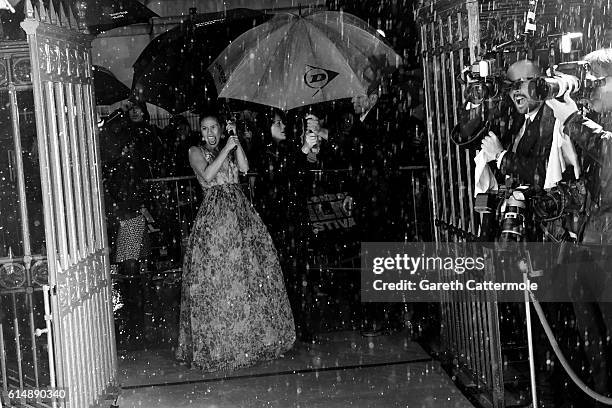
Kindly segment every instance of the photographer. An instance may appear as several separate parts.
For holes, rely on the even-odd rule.
[[[541,75],[539,66],[535,62],[527,60],[520,60],[510,66],[507,72],[507,79],[512,82],[509,94],[518,114],[514,119],[506,140],[501,141],[495,133],[491,132],[482,141],[481,148],[488,159],[495,162],[499,170],[505,175],[512,175],[517,178],[518,183],[538,187],[543,187],[546,175],[546,164],[550,155],[555,119],[550,108],[541,101],[530,97],[527,87],[529,81]]]
[[[583,115],[567,91],[563,96],[563,100],[555,99],[546,100],[546,104],[551,107],[556,118],[563,123],[563,131],[583,151],[583,165],[587,187],[586,212],[579,239],[586,244],[608,245],[612,243],[612,133],[603,129],[599,124]],[[602,247],[591,246],[586,252],[581,270],[576,270],[572,285],[572,295],[580,293],[582,297],[574,302],[576,321],[585,342],[585,352],[590,363],[594,389],[601,393],[609,393],[611,388],[609,382],[610,355],[607,345],[612,324],[612,303],[604,302],[586,302],[584,296],[591,296],[591,299],[599,299],[607,294],[608,302],[612,287],[612,280],[609,276],[609,264],[597,249]],[[584,102],[594,113],[601,114],[612,112],[612,49],[602,49],[589,54],[583,59],[589,64],[591,80],[606,77],[605,85],[593,88],[589,98]],[[584,275],[585,270],[589,271],[588,275]]]
[[[610,150],[612,146],[612,133],[603,129],[601,125],[583,115],[568,92],[563,95],[563,100],[555,99],[546,100],[546,104],[551,107],[556,118],[563,123],[563,131],[583,152],[583,164],[589,197],[589,220],[584,224],[582,242],[607,243],[612,241],[612,230],[605,220],[612,215],[612,158]],[[583,59],[590,64],[592,78],[607,78],[604,86],[594,88],[588,100],[584,101],[591,110],[598,114],[604,114],[612,111],[612,49],[602,49],[589,54]]]

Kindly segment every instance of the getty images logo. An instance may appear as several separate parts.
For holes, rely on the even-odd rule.
[[[323,68],[315,67],[310,65],[306,65],[307,70],[304,76],[304,81],[307,86],[311,88],[316,90],[313,97],[322,89],[330,83],[340,73]]]

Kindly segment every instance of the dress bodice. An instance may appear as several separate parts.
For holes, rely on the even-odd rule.
[[[206,189],[218,185],[238,183],[239,179],[238,174],[238,168],[233,158],[234,155],[230,152],[224,161],[213,179],[209,181],[207,181],[202,178],[196,173],[198,180],[203,189]],[[200,147],[208,166],[216,159],[216,154],[202,147]]]

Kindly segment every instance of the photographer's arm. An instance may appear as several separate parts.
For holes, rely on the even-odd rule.
[[[612,137],[609,132],[604,131],[600,125],[593,121],[583,116],[576,104],[566,92],[563,101],[556,99],[552,99],[545,102],[552,109],[555,116],[563,125],[563,132],[588,155],[594,160],[601,163],[601,146],[602,138],[607,137]]]
[[[605,138],[612,138],[612,133],[604,131],[600,125],[590,119],[586,118],[577,110],[574,114],[569,117],[564,124],[564,131],[570,138],[576,144],[594,160],[600,163],[602,162],[602,156],[604,153],[601,148],[602,142]]]

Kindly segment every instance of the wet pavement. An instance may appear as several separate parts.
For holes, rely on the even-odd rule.
[[[173,359],[171,349],[119,352],[119,374],[123,391],[118,401],[119,407],[205,407],[209,408],[252,407],[449,407],[457,408],[472,407],[443,370],[417,343],[411,341],[402,333],[372,338],[361,337],[358,332],[338,332],[321,336],[317,344],[296,343],[295,347],[278,360],[263,362],[255,366],[230,372],[205,373],[179,364]]]

